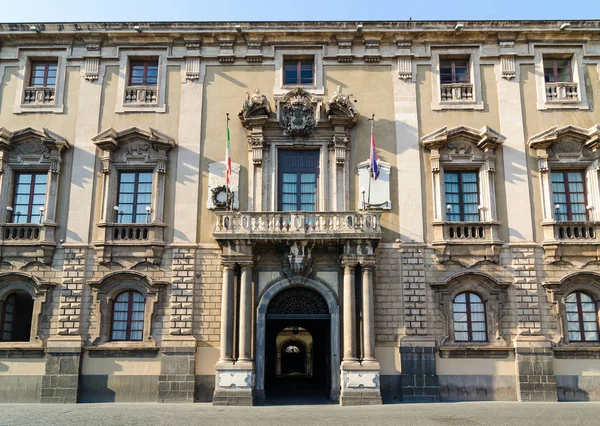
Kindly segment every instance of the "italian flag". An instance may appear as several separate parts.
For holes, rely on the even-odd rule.
[[[227,135],[226,144],[226,171],[225,175],[226,183],[229,186],[231,182],[231,178],[232,170],[231,166],[230,147],[230,133],[228,125],[229,118],[227,121],[226,130]]]

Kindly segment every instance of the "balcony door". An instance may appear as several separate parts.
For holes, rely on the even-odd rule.
[[[319,151],[279,150],[278,155],[278,207],[279,211],[315,211],[317,207],[316,203],[317,197],[317,185],[319,174]]]

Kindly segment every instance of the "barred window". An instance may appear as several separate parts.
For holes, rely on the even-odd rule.
[[[145,303],[143,295],[138,292],[130,290],[120,293],[115,299],[113,305],[112,331],[111,335],[112,341],[138,341],[142,340],[143,333],[144,319]]]
[[[598,319],[596,305],[590,295],[582,292],[576,292],[569,295],[566,300],[566,308],[568,331],[569,341],[575,341],[586,342],[599,340],[598,325]]]
[[[487,341],[487,334],[485,306],[481,298],[477,294],[466,292],[456,296],[453,302],[453,317],[455,340],[457,342],[483,342]]]

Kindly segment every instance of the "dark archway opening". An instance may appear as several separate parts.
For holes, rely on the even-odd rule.
[[[302,404],[329,403],[329,392],[331,385],[331,364],[330,358],[331,350],[330,319],[327,304],[320,294],[310,288],[300,287],[292,287],[277,294],[267,308],[265,360],[265,393],[267,404]]]
[[[30,337],[33,311],[33,299],[28,293],[21,291],[16,291],[6,296],[2,302],[0,308],[0,341],[9,342],[26,342],[30,341]]]

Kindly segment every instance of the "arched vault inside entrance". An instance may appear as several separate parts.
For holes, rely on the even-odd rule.
[[[275,295],[268,305],[266,315],[265,376],[265,389],[267,401],[288,397],[296,400],[303,397],[310,397],[311,399],[327,401],[332,383],[331,366],[331,354],[332,348],[330,326],[331,319],[328,304],[321,294],[313,289],[305,286],[285,288]]]

